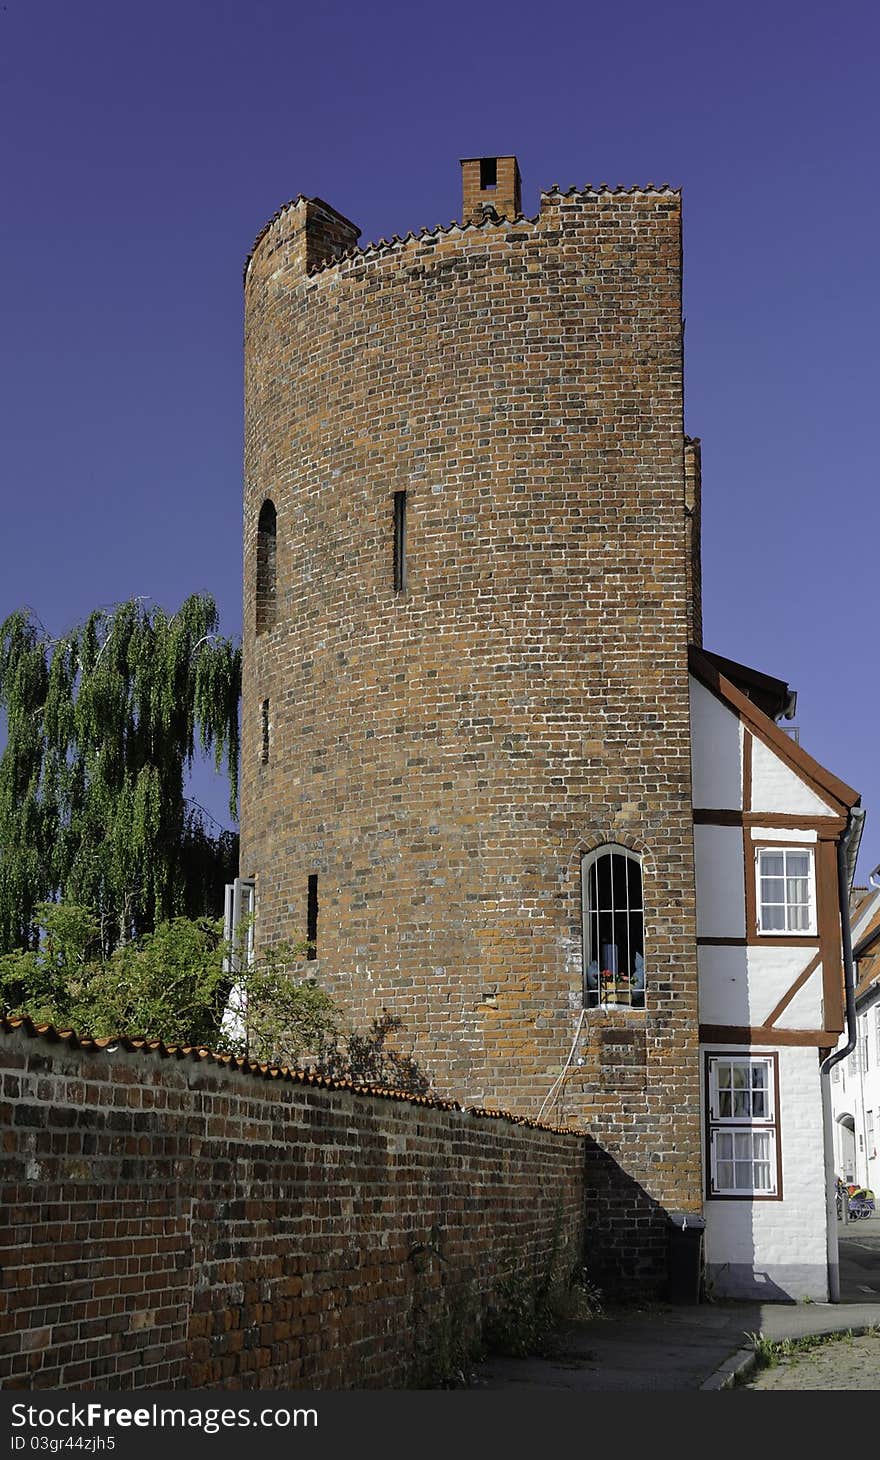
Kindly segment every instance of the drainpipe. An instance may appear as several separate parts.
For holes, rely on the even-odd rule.
[[[850,807],[846,827],[837,848],[838,888],[842,941],[847,1042],[824,1060],[820,1067],[820,1080],[822,1097],[826,1196],[826,1232],[829,1297],[831,1302],[840,1302],[839,1254],[837,1229],[833,1122],[830,1082],[830,1070],[855,1049],[857,1033],[854,990],[855,986],[849,906],[850,891],[865,818],[865,810]]]

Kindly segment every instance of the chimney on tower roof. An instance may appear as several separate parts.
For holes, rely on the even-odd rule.
[[[516,156],[502,156],[461,159],[463,197],[462,222],[481,222],[487,213],[511,219],[521,213],[521,180]]]

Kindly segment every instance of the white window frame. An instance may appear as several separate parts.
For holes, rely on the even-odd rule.
[[[243,950],[246,965],[251,966],[254,961],[254,934],[255,884],[252,879],[236,878],[233,883],[226,884],[225,891],[224,926],[224,940],[229,946],[229,950],[223,962],[223,973],[241,973],[241,954]],[[241,924],[245,918],[249,918],[245,949],[241,950],[236,946]]]
[[[861,1073],[866,1074],[870,1071],[870,1040],[868,1014],[859,1015],[858,1028],[858,1060]]]
[[[874,1009],[875,1027],[875,1054],[878,1064],[880,1064],[880,1004],[877,1004]]]
[[[755,850],[756,921],[758,934],[765,937],[789,938],[796,937],[815,937],[817,933],[815,872],[815,860],[813,847],[789,844],[773,845],[761,843]],[[762,904],[762,858],[768,855],[781,855],[783,859],[783,874],[781,879],[785,884],[788,880],[787,857],[792,854],[802,856],[806,855],[808,859],[807,887],[808,897],[808,926],[804,928],[793,928],[788,926],[791,908],[802,904],[779,903]],[[762,913],[765,906],[784,907],[786,925],[783,929],[763,927]]]
[[[708,1196],[730,1199],[779,1199],[778,1143],[779,1139],[776,1080],[777,1068],[774,1057],[720,1052],[708,1055],[706,1064],[708,1125]],[[759,1065],[765,1070],[763,1086],[755,1085],[751,1079],[743,1089],[751,1092],[761,1089],[765,1097],[765,1114],[756,1117],[748,1113],[722,1113],[718,1076],[721,1066],[741,1066],[750,1073]],[[753,1176],[756,1164],[767,1164],[768,1183],[736,1184],[736,1170],[733,1184],[723,1184],[719,1176],[719,1165],[737,1162],[736,1145],[751,1147],[751,1156],[738,1158],[751,1162]],[[723,1149],[729,1143],[732,1149],[729,1155]],[[759,1143],[766,1148],[758,1155]]]

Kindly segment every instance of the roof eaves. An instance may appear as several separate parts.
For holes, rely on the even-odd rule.
[[[694,645],[688,645],[689,669],[703,685],[722,699],[768,743],[784,762],[800,776],[809,781],[821,798],[834,801],[841,813],[845,813],[860,803],[860,794],[825,768],[787,735],[779,726],[725,676],[716,667],[701,649]]]

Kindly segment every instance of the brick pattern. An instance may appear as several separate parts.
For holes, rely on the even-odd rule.
[[[486,208],[493,210],[500,217],[515,219],[521,212],[521,182],[517,159],[511,155],[494,159],[496,166],[496,182],[494,187],[484,189],[481,185],[481,159],[465,159],[461,161],[463,202],[462,222],[481,222]]]
[[[260,237],[247,269],[242,875],[257,879],[257,940],[272,941],[304,930],[308,875],[319,875],[319,958],[313,969],[361,1028],[386,1009],[403,1020],[403,1038],[442,1095],[535,1115],[565,1065],[582,1010],[580,856],[611,839],[643,854],[649,982],[647,1011],[588,1011],[552,1118],[576,1121],[604,1143],[652,1202],[677,1210],[700,1207],[699,1077],[687,657],[694,591],[692,521],[686,510],[682,392],[680,198],[673,190],[613,192],[545,193],[538,218],[439,231],[375,246],[308,273],[304,200],[278,215]],[[254,636],[256,518],[267,496],[278,507],[278,624]],[[393,493],[406,489],[408,590],[393,593]],[[273,761],[259,763],[260,704],[273,703]]]
[[[702,606],[701,530],[701,443],[699,439],[686,437],[684,462],[685,478],[685,505],[689,528],[689,542],[686,563],[689,641],[701,648],[703,643]]]
[[[583,1138],[437,1107],[269,1080],[202,1061],[77,1049],[30,1037],[21,1030],[0,1031],[0,1117],[4,1130],[0,1176],[0,1260],[0,1387],[70,1389],[403,1387],[426,1372],[451,1318],[465,1311],[477,1322],[504,1270],[542,1271],[556,1242],[575,1255],[581,1250],[583,1200]]]

